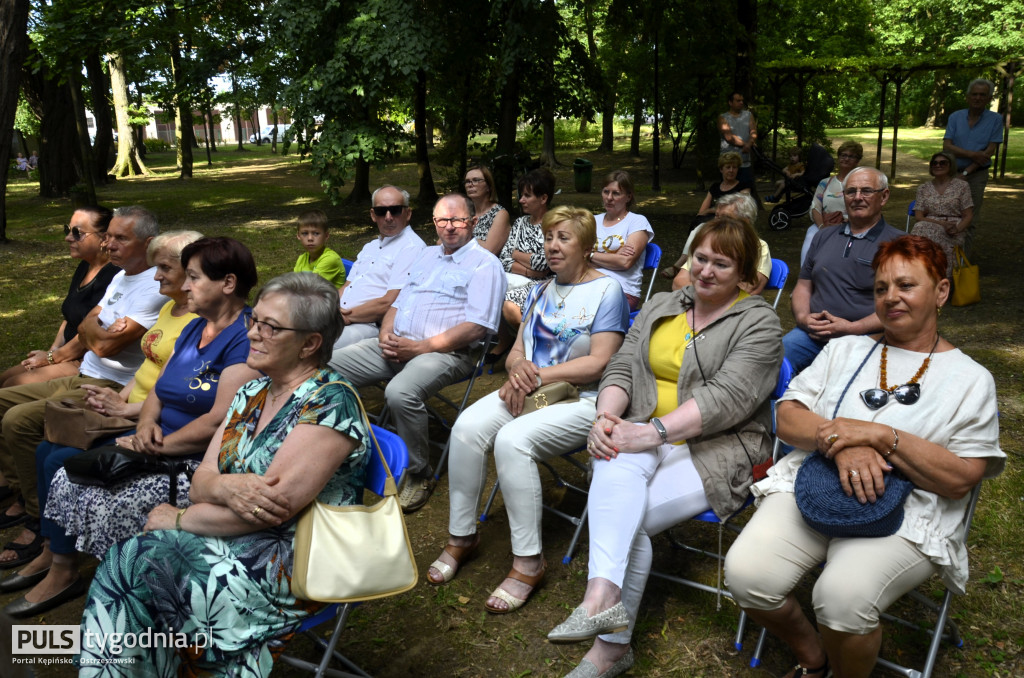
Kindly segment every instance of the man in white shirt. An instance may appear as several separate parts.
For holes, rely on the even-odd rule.
[[[440,245],[425,248],[412,265],[407,282],[383,318],[378,337],[362,341],[335,353],[330,365],[358,386],[389,379],[384,395],[397,430],[409,449],[409,467],[401,479],[399,501],[407,513],[420,509],[430,497],[435,483],[429,462],[427,398],[468,375],[474,367],[470,348],[497,330],[507,279],[497,258],[479,245],[473,236],[475,220],[473,203],[462,195],[452,194],[441,197],[434,208],[433,218]]]
[[[81,384],[91,384],[119,389],[130,380],[144,359],[140,344],[141,337],[156,321],[160,309],[169,298],[159,294],[159,283],[153,279],[155,269],[147,263],[147,245],[159,232],[156,217],[146,209],[137,206],[115,209],[105,239],[111,262],[122,269],[111,281],[103,298],[78,327],[78,339],[88,350],[82,360],[79,376],[58,378],[45,382],[0,389],[0,469],[13,488],[21,493],[24,501],[13,504],[0,517],[0,529],[25,522],[26,526],[12,544],[21,547],[0,552],[0,567],[11,567],[10,562],[29,562],[41,551],[42,541],[38,526],[39,510],[36,479],[35,448],[43,439],[45,402],[68,397],[82,397]]]
[[[410,267],[426,245],[408,224],[412,215],[407,192],[387,184],[373,192],[370,216],[378,229],[379,236],[366,244],[360,252],[347,276],[347,281],[339,291],[341,311],[345,325],[343,332],[333,348],[337,351],[368,338],[378,337],[380,329],[379,325],[408,279]]]

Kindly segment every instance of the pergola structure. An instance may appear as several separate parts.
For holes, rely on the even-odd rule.
[[[875,166],[880,170],[887,105],[888,84],[896,86],[892,114],[893,137],[889,180],[894,181],[897,175],[897,147],[902,86],[913,74],[929,71],[992,68],[999,74],[1001,80],[999,109],[1004,118],[1003,143],[992,164],[994,178],[1005,176],[1005,161],[1010,128],[1014,81],[1024,62],[1024,57],[1013,57],[998,62],[975,55],[949,55],[939,59],[898,60],[894,57],[859,57],[840,59],[809,58],[772,61],[759,66],[772,94],[772,156],[776,156],[778,137],[779,91],[790,81],[798,87],[796,125],[797,143],[802,146],[803,138],[804,103],[808,83],[815,77],[827,75],[858,74],[870,74],[881,86],[879,110],[877,148]]]

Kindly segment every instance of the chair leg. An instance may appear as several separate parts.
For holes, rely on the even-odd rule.
[[[480,522],[484,522],[488,519],[490,511],[500,486],[499,482],[496,481],[493,486],[490,493],[482,513],[479,518]]]
[[[749,664],[750,668],[758,668],[761,664],[761,658],[766,642],[768,633],[766,629],[762,627],[754,651]]]
[[[589,506],[585,506],[581,516],[575,521],[576,527],[566,553],[562,560],[563,564],[569,564],[571,561],[578,542],[587,520]]]
[[[746,627],[746,623],[748,618],[745,612],[741,608],[738,624],[737,632],[734,641],[734,648],[738,651],[742,651],[743,638]]]

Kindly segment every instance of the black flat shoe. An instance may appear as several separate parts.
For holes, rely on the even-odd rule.
[[[23,512],[23,513],[14,516],[4,513],[0,515],[0,530],[15,526],[20,525],[27,521],[29,517],[28,514]]]
[[[9,498],[15,494],[9,485],[0,486],[0,502],[6,501]]]
[[[17,573],[1,581],[0,582],[0,593],[10,593],[32,587],[41,582],[48,574],[50,568],[29,575],[23,575]]]
[[[25,544],[20,544],[13,541],[9,542],[0,548],[0,552],[7,550],[14,551],[18,557],[14,559],[6,561],[0,561],[0,569],[9,569],[23,565],[32,561],[41,554],[43,550],[44,539],[37,531],[31,543]]]
[[[38,615],[58,607],[64,603],[84,595],[89,587],[83,578],[79,578],[65,589],[45,600],[33,603],[26,600],[23,595],[3,608],[3,612],[14,618],[23,618]]]

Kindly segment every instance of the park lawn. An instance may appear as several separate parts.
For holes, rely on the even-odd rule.
[[[971,307],[943,309],[942,333],[992,372],[998,388],[1003,447],[1010,457],[1006,473],[985,485],[970,543],[972,576],[968,596],[955,602],[953,611],[965,634],[965,648],[942,650],[935,676],[1024,676],[1022,596],[1024,565],[1020,518],[1024,493],[1019,462],[1024,431],[1024,285],[1018,270],[1024,257],[1024,230],[1018,218],[1023,180],[1019,175],[989,187],[985,221],[973,256],[982,270],[983,303]],[[586,581],[587,539],[569,565],[559,564],[572,531],[568,523],[544,518],[548,580],[521,612],[499,618],[483,612],[483,601],[511,565],[507,524],[500,497],[484,530],[482,553],[449,586],[434,588],[423,583],[408,594],[360,606],[342,640],[344,652],[375,676],[557,676],[569,671],[586,652],[583,646],[551,646],[543,638],[580,601]],[[193,228],[207,234],[236,236],[254,251],[262,281],[291,268],[300,251],[292,224],[299,210],[323,207],[332,221],[331,246],[350,259],[374,233],[365,206],[330,206],[304,161],[247,145],[248,153],[220,150],[211,169],[205,168],[205,153],[197,152],[195,178],[185,182],[176,178],[173,153],[151,154],[154,177],[123,180],[100,190],[101,202],[111,205],[145,204],[158,214],[164,229]],[[69,202],[39,199],[28,182],[16,182],[7,191],[10,244],[0,246],[0,362],[11,365],[29,349],[48,346],[56,329],[57,309],[75,264],[66,257],[61,228],[70,214]],[[727,599],[718,611],[713,596],[652,579],[635,633],[637,663],[633,676],[763,676],[764,672],[746,668],[757,630],[748,631],[743,652],[731,647],[738,611]],[[580,146],[559,151],[557,204],[575,204],[600,211],[599,178],[612,169],[624,168],[634,174],[638,188],[636,211],[650,218],[668,262],[680,251],[688,221],[703,198],[691,170],[662,169],[662,193],[652,194],[648,160],[631,158],[625,150],[599,154]],[[447,483],[442,480],[434,500],[407,520],[418,564],[423,572],[443,546],[447,530]],[[890,221],[900,226],[917,184],[927,178],[926,165],[911,151],[900,160],[901,175],[886,211]],[[662,537],[656,538],[656,568],[713,583],[716,569],[707,562],[681,555]],[[793,287],[806,218],[784,232],[767,231],[762,214],[761,233],[775,256],[789,262]],[[887,628],[883,654],[913,661],[921,657],[925,644],[921,634]],[[407,157],[372,176],[371,184],[394,183],[415,192],[417,167]],[[594,161],[595,190],[584,194],[574,193],[570,163],[577,156]],[[778,675],[793,663],[777,641],[770,640],[763,665]],[[46,623],[77,623],[83,604],[81,598],[43,617]],[[833,130],[833,140],[855,138],[865,144],[866,164],[873,162],[873,130]],[[416,206],[413,222],[421,236],[433,241],[428,208]],[[678,528],[708,549],[715,549],[715,529]],[[901,139],[927,145],[941,130],[900,130]],[[547,482],[546,499],[576,509],[582,504]],[[474,398],[496,389],[505,374],[484,377],[474,391]],[[793,326],[786,293],[778,306],[784,329]],[[51,667],[38,671],[41,677],[73,675],[67,668]],[[295,641],[294,653],[309,652],[305,641]],[[296,676],[289,668],[278,668],[273,675]],[[658,278],[657,289],[667,289],[667,282]],[[628,137],[616,145],[628,149]],[[1010,162],[1022,162],[1018,151]]]

